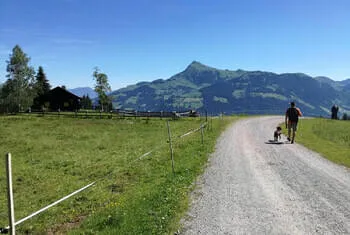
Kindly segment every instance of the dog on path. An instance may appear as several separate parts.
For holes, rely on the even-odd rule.
[[[276,142],[281,139],[281,135],[282,129],[279,125],[274,132],[274,141],[276,141]]]

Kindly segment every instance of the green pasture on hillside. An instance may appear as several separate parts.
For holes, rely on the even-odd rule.
[[[336,120],[317,118],[312,119],[303,119],[299,121],[298,127],[298,131],[296,137],[296,141],[302,144],[308,148],[320,153],[324,157],[334,162],[345,166],[350,167],[350,121]]]
[[[95,185],[56,206],[17,226],[18,233],[44,234],[48,233],[97,234],[167,234],[177,230],[180,220],[187,208],[189,193],[197,176],[201,173],[209,155],[213,151],[217,137],[227,124],[233,121],[236,117],[208,118],[208,124],[204,130],[204,144],[201,143],[201,132],[196,132],[179,139],[179,136],[197,128],[204,122],[204,118],[187,118],[169,121],[173,140],[175,175],[172,174],[166,119],[155,118],[145,119],[138,118],[112,119],[83,119],[60,117],[14,116],[10,117],[0,117],[0,154],[5,158],[5,152],[11,152],[14,184],[15,216],[17,221],[22,218],[92,182],[96,181]],[[5,161],[0,166],[0,227],[8,226],[5,167]],[[143,154],[152,151],[149,155],[139,159]]]

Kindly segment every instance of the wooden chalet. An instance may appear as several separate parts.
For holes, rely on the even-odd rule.
[[[40,105],[42,109],[43,108],[49,109],[51,111],[74,111],[79,110],[81,106],[80,102],[82,98],[76,95],[61,87],[56,87],[48,92],[48,93],[43,95],[39,98],[36,106]]]

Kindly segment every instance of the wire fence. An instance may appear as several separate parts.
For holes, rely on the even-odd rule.
[[[5,116],[26,116],[49,117],[65,117],[69,118],[94,119],[111,119],[134,118],[154,118],[156,117],[161,119],[164,118],[168,118],[177,119],[183,117],[198,117],[199,113],[192,111],[177,112],[177,111],[170,112],[168,111],[159,111],[155,112],[147,111],[138,111],[116,110],[108,112],[104,112],[96,110],[87,110],[67,111],[63,111],[57,110],[59,111],[40,111],[22,112],[3,114]]]
[[[0,228],[0,233],[8,233],[15,234],[15,226],[16,226],[37,215],[43,212],[69,198],[74,196],[79,193],[98,183],[103,180],[107,179],[109,177],[113,174],[117,174],[119,171],[112,171],[108,173],[108,174],[96,179],[91,183],[75,191],[70,194],[65,196],[60,199],[21,219],[17,221],[14,220],[14,215],[15,213],[13,205],[14,205],[13,198],[12,181],[9,179],[12,179],[12,173],[7,169],[11,169],[11,154],[6,154],[6,158],[8,163],[6,167],[8,172],[7,176],[8,182],[8,214],[4,213],[0,214],[2,216],[7,216],[9,220],[9,225],[2,228]],[[165,143],[161,144],[146,152],[129,162],[129,166],[133,165],[136,162],[140,161],[145,158],[149,156],[153,153],[165,147],[169,143],[170,149],[169,147],[171,163],[173,174],[175,174],[174,168],[176,167],[174,164],[172,142],[175,141],[185,138],[185,137],[197,132],[201,131],[201,141],[203,145],[204,132],[204,128],[208,126],[208,129],[212,128],[211,126],[211,122],[205,122],[199,125],[200,127],[190,130],[187,132],[178,136],[173,137],[171,134],[171,130],[169,125],[169,121],[167,121],[168,136],[169,140]]]

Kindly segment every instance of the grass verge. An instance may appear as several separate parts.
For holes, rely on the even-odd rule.
[[[169,234],[178,229],[180,219],[187,209],[189,193],[196,178],[201,173],[209,155],[213,151],[218,135],[237,117],[209,119],[209,124],[204,130],[204,143],[202,144],[200,131],[179,139],[184,134],[199,127],[204,120],[198,118],[170,121],[174,152],[175,176],[172,172],[166,124],[165,119],[124,119],[112,120],[59,118],[55,117],[28,117],[15,116],[11,117],[1,117],[0,136],[0,153],[12,152],[14,186],[15,216],[18,220],[93,181],[97,181],[96,185],[16,227],[19,233],[30,233],[34,234],[47,233],[97,234]],[[5,167],[0,167],[0,226],[7,226]],[[150,154],[140,159],[143,154],[153,150]]]
[[[298,131],[296,137],[297,142],[302,144],[308,148],[313,150],[319,153],[326,158],[338,164],[340,164],[350,168],[350,121],[333,120],[327,119],[315,118],[313,119],[304,119],[299,122],[298,127]],[[286,130],[284,130],[284,134],[288,134]]]

